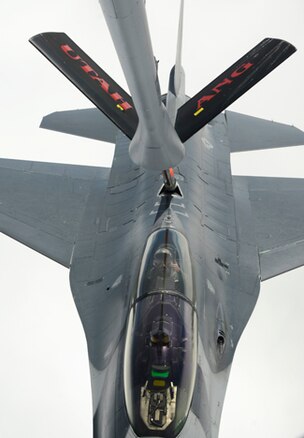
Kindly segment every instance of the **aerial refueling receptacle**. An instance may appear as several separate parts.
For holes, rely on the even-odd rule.
[[[162,228],[149,235],[144,252],[139,277],[137,294],[132,306],[129,318],[124,361],[124,386],[126,406],[131,425],[138,436],[176,437],[181,430],[188,415],[192,400],[197,364],[197,321],[194,296],[191,261],[186,238],[179,232],[171,228]]]

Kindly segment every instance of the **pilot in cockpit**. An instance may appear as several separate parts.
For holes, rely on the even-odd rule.
[[[180,272],[181,270],[172,250],[168,247],[161,247],[155,252],[153,260],[153,264],[151,270],[149,274],[149,280],[154,279],[155,281],[154,289],[164,288],[165,289],[171,289],[175,290],[180,278]]]
[[[157,332],[152,332],[150,338],[151,344],[155,346],[169,346],[170,342],[170,339],[169,334],[165,333],[165,331],[158,330]]]

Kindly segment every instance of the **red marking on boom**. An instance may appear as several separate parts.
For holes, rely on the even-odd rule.
[[[68,45],[61,45],[61,48],[67,55],[68,56],[72,59],[75,60],[79,60],[82,58],[77,54],[73,56],[71,53],[71,52],[74,53],[73,49]]]
[[[119,109],[125,111],[133,108],[131,104],[126,101],[118,92],[110,93],[110,84],[106,80],[99,76],[97,72],[85,61],[68,45],[64,44],[61,46],[61,50],[71,59],[75,61],[79,62],[82,70],[87,74],[88,74],[91,79],[97,81],[102,89],[104,91],[112,98],[114,102],[119,103]]]
[[[194,115],[198,115],[197,111],[201,109],[204,102],[208,102],[210,101],[216,96],[222,92],[222,88],[233,83],[235,79],[242,75],[243,74],[249,69],[253,66],[253,64],[249,62],[241,65],[234,71],[231,73],[229,79],[228,77],[222,80],[222,81],[212,88],[212,91],[216,94],[211,94],[202,96],[197,102],[197,106],[196,111]]]
[[[231,78],[235,78],[241,75],[246,71],[254,65],[251,63],[244,64],[246,63],[244,63],[239,67],[231,74]]]
[[[215,93],[219,93],[221,92],[221,88],[219,87],[223,87],[222,86],[231,84],[233,81],[227,78],[225,78],[225,79],[211,90],[215,92]]]

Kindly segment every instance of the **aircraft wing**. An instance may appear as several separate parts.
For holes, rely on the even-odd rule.
[[[293,126],[275,122],[230,111],[226,111],[225,115],[227,126],[228,139],[230,144],[231,152],[238,152],[249,151],[273,148],[292,146],[304,145],[304,132]]]
[[[98,180],[106,191],[110,169],[103,168],[24,161],[0,159],[0,231],[18,241],[52,259],[66,267],[69,267],[75,241],[92,181]]]
[[[86,108],[88,109],[71,110],[55,112],[43,117],[40,127],[46,129],[83,137],[107,142],[111,143],[115,143],[118,129],[107,117],[96,108]]]
[[[280,274],[304,265],[304,179],[298,179],[263,177],[233,176],[233,184],[248,192],[256,239],[255,241],[258,249],[261,274],[261,281],[266,280]],[[242,223],[237,225],[241,227]]]

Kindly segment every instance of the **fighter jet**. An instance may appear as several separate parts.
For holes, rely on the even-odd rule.
[[[95,104],[97,109],[56,113],[44,118],[42,127],[116,143],[112,169],[1,160],[1,231],[70,269],[71,289],[87,339],[92,385],[94,438],[131,437],[188,437],[195,433],[200,437],[217,438],[227,382],[236,346],[257,301],[261,281],[304,264],[303,239],[303,213],[304,183],[300,180],[231,176],[230,155],[234,152],[304,144],[304,134],[295,128],[227,111],[228,106],[292,54],[296,49],[285,41],[269,38],[262,41],[192,98],[186,96],[181,58],[183,1],[181,11],[176,62],[170,74],[168,92],[161,94],[143,0],[103,0],[101,4],[131,92],[131,97],[64,33],[47,33],[34,36],[30,41]]]

